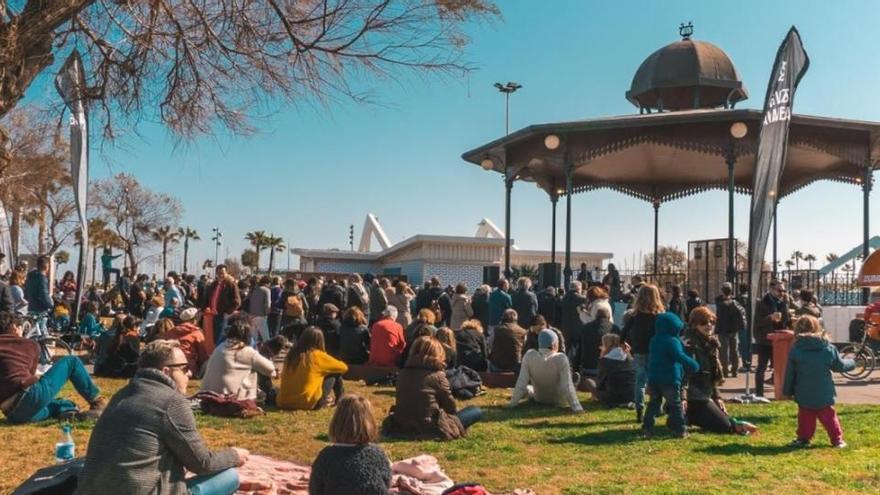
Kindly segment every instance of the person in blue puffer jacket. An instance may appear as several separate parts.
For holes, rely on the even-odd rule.
[[[834,408],[836,392],[831,372],[842,372],[855,369],[854,360],[841,358],[836,348],[829,341],[818,319],[812,316],[804,315],[799,318],[794,326],[796,340],[790,351],[785,371],[783,390],[784,396],[792,396],[798,405],[798,419],[797,438],[792,442],[793,446],[808,447],[815,432],[817,419],[821,422],[834,448],[846,448],[842,428]]]
[[[683,344],[679,337],[684,326],[678,315],[666,312],[657,316],[655,322],[655,334],[649,342],[648,377],[648,388],[651,398],[648,404],[643,423],[643,434],[647,437],[652,436],[655,419],[660,413],[661,401],[665,398],[668,408],[668,419],[667,424],[678,438],[687,437],[681,399],[681,387],[685,371],[692,374],[699,371],[699,364],[685,353]]]

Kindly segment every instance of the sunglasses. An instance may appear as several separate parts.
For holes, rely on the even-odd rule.
[[[188,368],[189,364],[187,363],[178,363],[176,364],[170,364],[165,366],[165,367],[173,369],[179,369],[184,370],[182,369]]]

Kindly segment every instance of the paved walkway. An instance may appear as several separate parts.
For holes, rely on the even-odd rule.
[[[835,375],[835,382],[837,386],[837,402],[844,404],[880,404],[880,370],[876,370],[866,381],[849,381],[839,375]],[[745,392],[745,373],[740,373],[737,378],[728,378],[721,387],[722,397],[726,399]],[[774,399],[774,385],[765,385],[765,394],[769,399]],[[754,374],[749,376],[750,388],[754,390]]]

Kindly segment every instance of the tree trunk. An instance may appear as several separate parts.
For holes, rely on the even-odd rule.
[[[273,272],[274,265],[275,251],[276,250],[272,249],[271,248],[270,253],[269,267],[268,272],[269,276],[271,276]]]
[[[259,272],[260,260],[261,244],[257,243],[255,246],[256,255],[255,259],[255,263],[254,272],[257,273]]]
[[[133,246],[129,243],[127,243],[124,249],[130,265],[132,273],[137,273],[137,263],[135,258]]]
[[[167,251],[168,241],[163,239],[162,250],[162,277],[164,278],[167,273]]]
[[[41,206],[39,210],[38,223],[38,242],[37,251],[40,256],[47,254],[46,251],[46,223],[45,219],[46,213],[45,208]]]
[[[188,271],[188,265],[187,261],[188,255],[188,245],[189,237],[185,237],[184,248],[183,269],[183,273],[187,273]]]
[[[94,248],[93,246],[92,267],[92,284],[94,287],[95,283],[95,279],[97,270],[97,246],[95,246]]]
[[[12,221],[10,227],[11,257],[12,266],[19,264],[18,255],[19,257],[19,242],[21,230],[21,208],[16,208],[12,213]]]

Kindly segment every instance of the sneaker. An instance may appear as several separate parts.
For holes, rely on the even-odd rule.
[[[796,439],[789,444],[792,447],[805,448],[810,447],[810,440]]]
[[[101,415],[103,413],[103,409],[90,409],[85,411],[79,411],[74,414],[73,419],[76,421],[97,420]]]
[[[674,438],[680,439],[684,439],[688,438],[688,432],[686,431],[682,431],[682,432],[674,434]]]
[[[98,411],[102,412],[106,407],[108,403],[108,400],[102,396],[99,396],[89,403],[91,411]]]
[[[641,433],[642,438],[647,439],[649,439],[653,438],[653,430],[645,428],[642,428]]]
[[[842,440],[837,443],[833,444],[832,447],[836,449],[843,449],[847,448],[848,444],[844,441]]]
[[[730,377],[733,378],[737,378],[738,374],[736,370],[734,370],[730,373]]]
[[[730,375],[730,374],[727,370],[723,371],[723,376],[724,378],[728,378]]]
[[[572,381],[576,389],[581,382],[581,374],[578,372],[573,372],[572,375]]]

